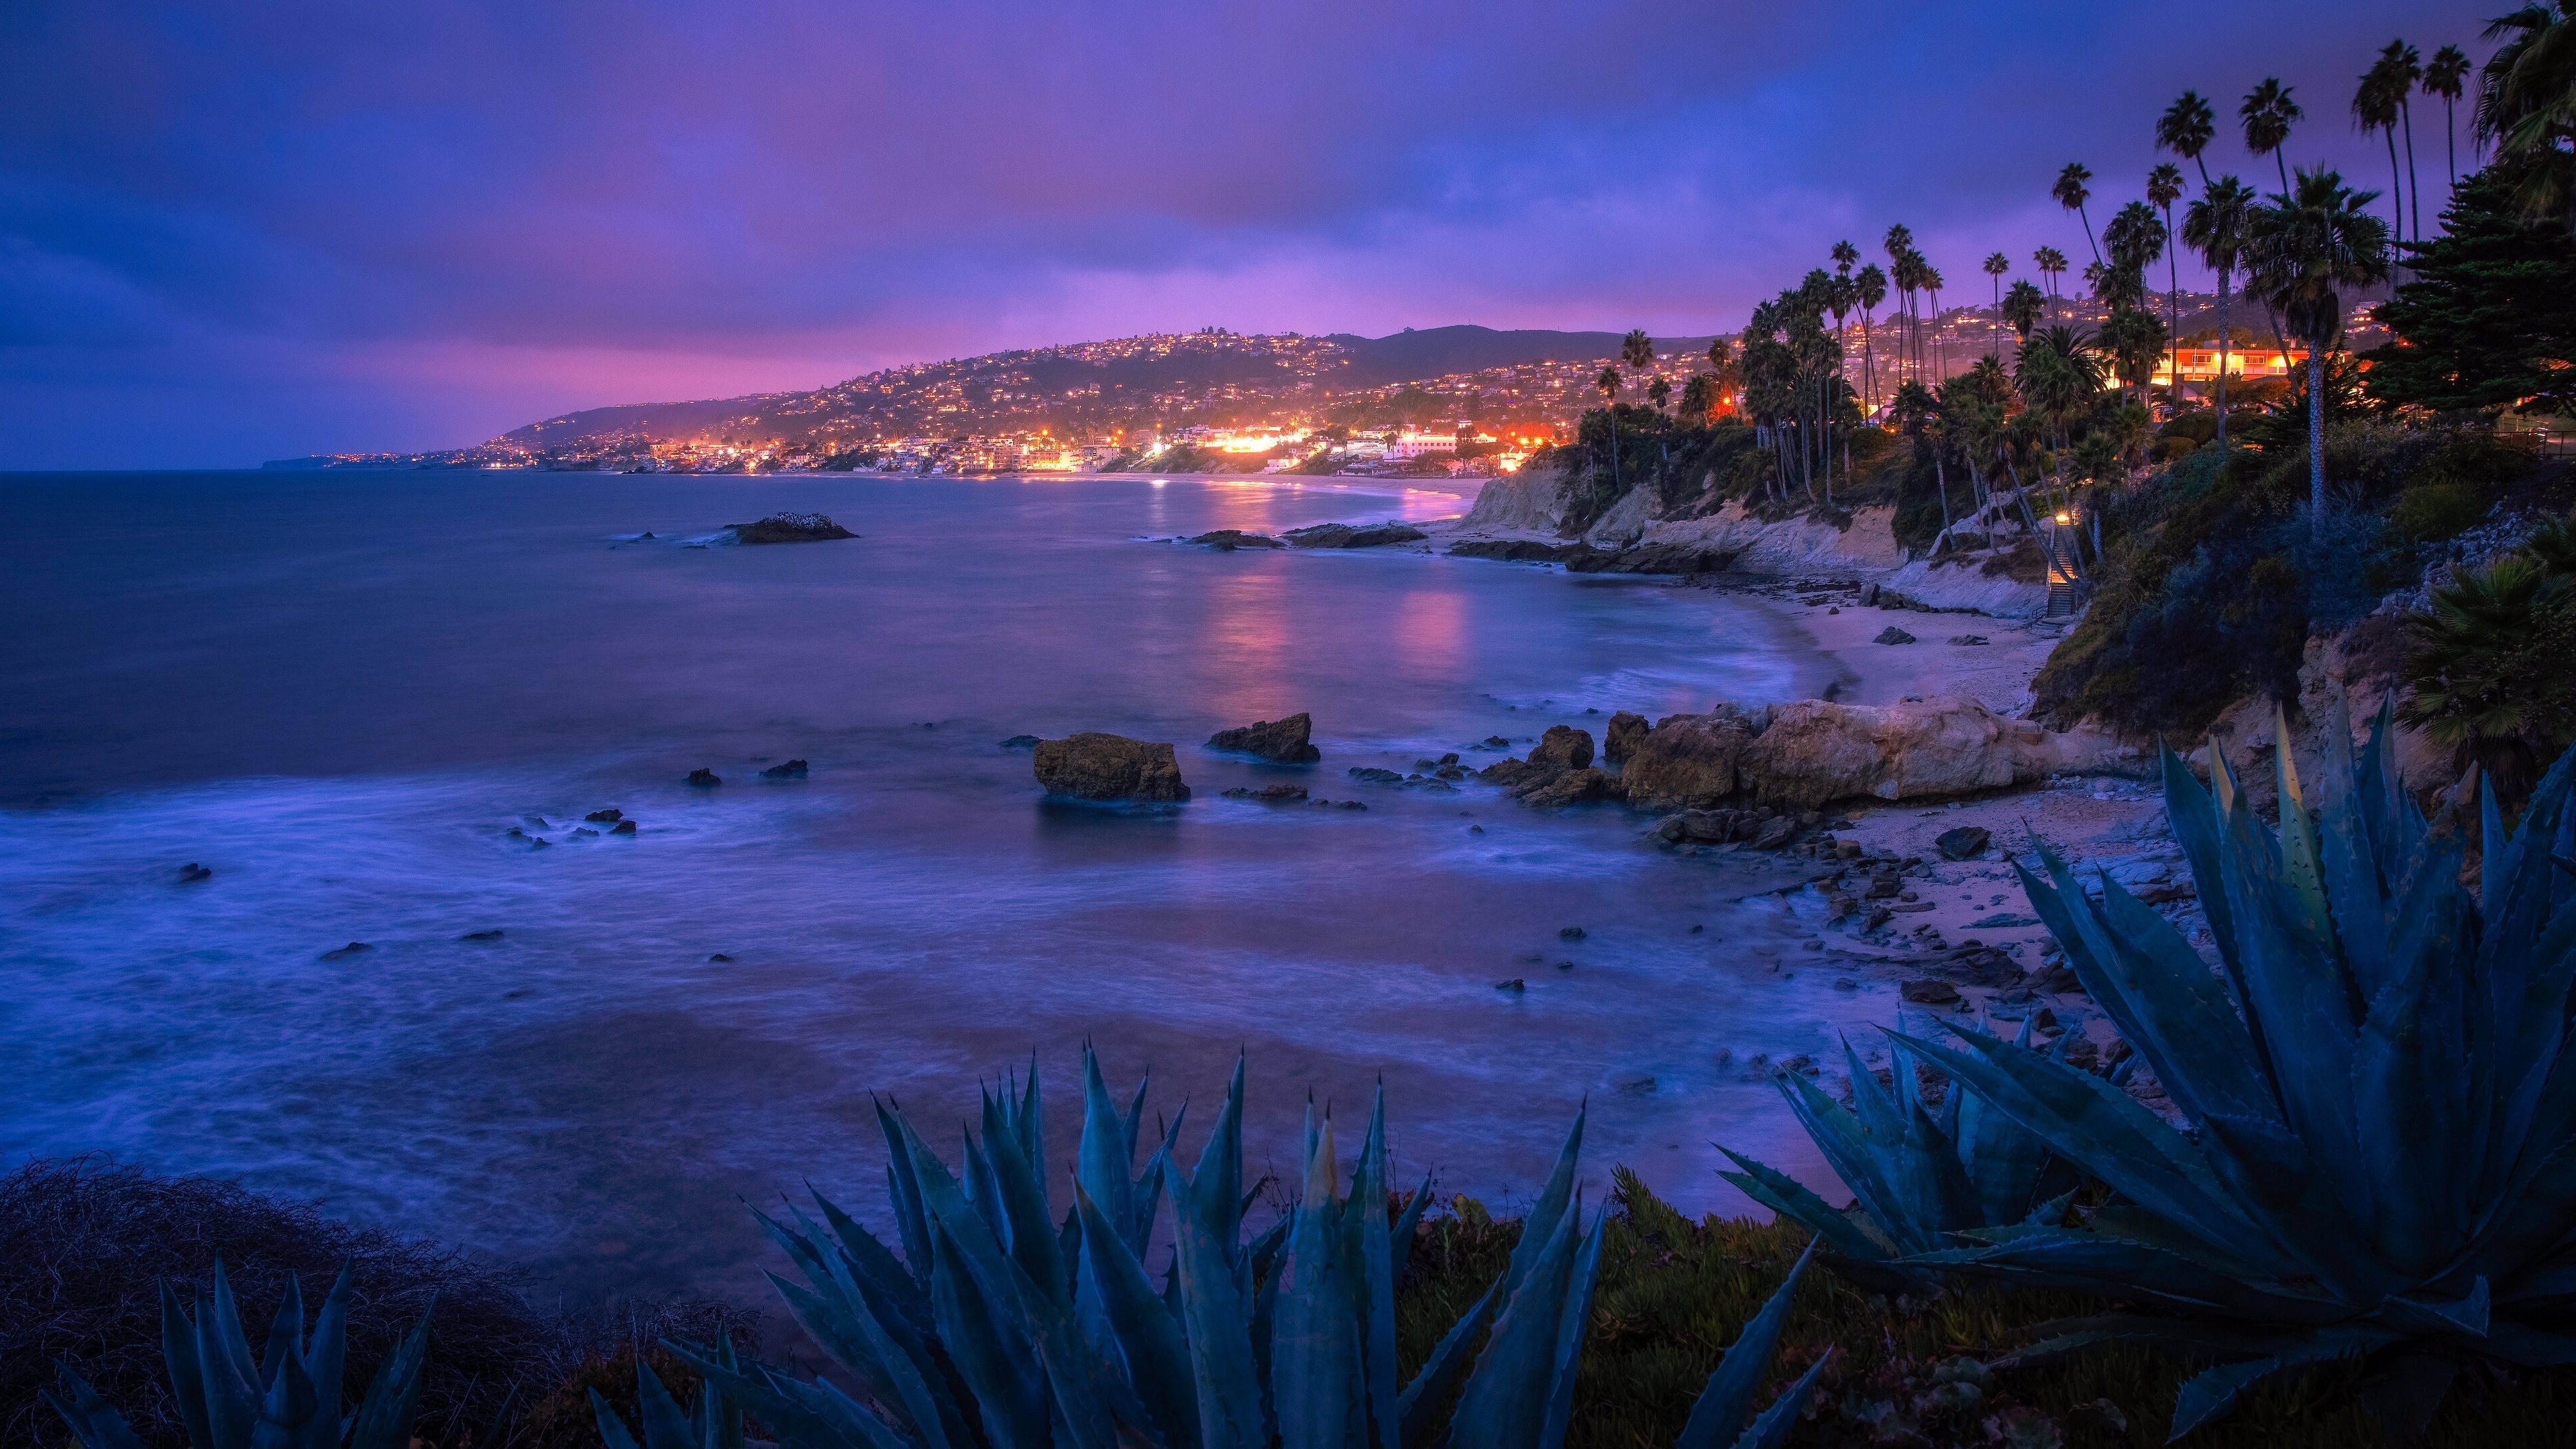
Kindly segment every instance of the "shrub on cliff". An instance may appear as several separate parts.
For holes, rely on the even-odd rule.
[[[2540,763],[2576,742],[2576,670],[2576,548],[2570,548],[2576,522],[2562,518],[2545,529],[2525,549],[2483,568],[2464,570],[2408,621],[2412,642],[2404,673],[2409,693],[2402,716],[2436,743],[2452,747],[2459,767],[2479,766],[2509,803],[2520,799],[2538,778]]]

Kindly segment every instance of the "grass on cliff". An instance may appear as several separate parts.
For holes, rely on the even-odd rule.
[[[1995,1289],[1944,1291],[1919,1304],[1858,1291],[1819,1266],[1803,1280],[1764,1402],[1832,1345],[1835,1357],[1791,1443],[1804,1446],[1981,1445],[1997,1442],[2001,1423],[2046,1416],[2058,1433],[2067,1448],[2161,1445],[2189,1363],[2139,1350],[2105,1351],[2056,1366],[1995,1371],[1972,1406],[1935,1382],[1936,1370],[1962,1356],[1989,1361],[2028,1341],[2033,1324],[2113,1306],[2065,1294]],[[1643,1449],[1672,1445],[1723,1349],[1779,1283],[1808,1241],[1803,1228],[1716,1217],[1690,1221],[1623,1169],[1617,1170],[1590,1335],[1583,1350],[1568,1449]],[[1518,1230],[1463,1199],[1419,1236],[1399,1304],[1399,1350],[1409,1374],[1442,1332],[1500,1274]],[[2351,1398],[2358,1370],[2341,1365],[2254,1392],[2234,1415],[2188,1440],[2202,1449],[2360,1448],[2383,1443],[2372,1416]],[[2438,1449],[2561,1442],[2576,1411],[2576,1369],[2502,1379],[2467,1373],[2423,1444]]]

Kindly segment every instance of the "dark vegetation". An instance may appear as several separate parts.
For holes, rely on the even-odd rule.
[[[1837,1350],[1791,1443],[1800,1446],[2062,1444],[2072,1449],[2162,1445],[2190,1361],[2142,1348],[2112,1348],[2051,1366],[1988,1369],[1983,1365],[2030,1344],[2034,1325],[2112,1307],[2105,1301],[2043,1290],[1972,1287],[1896,1299],[1863,1290],[1830,1271],[1805,1277],[1763,1399],[1806,1369],[1829,1343]],[[1672,1444],[1711,1368],[1808,1242],[1803,1228],[1712,1216],[1694,1221],[1654,1196],[1631,1172],[1618,1171],[1592,1322],[1577,1385],[1568,1449],[1625,1449]],[[1408,1370],[1426,1356],[1439,1331],[1492,1282],[1518,1236],[1517,1226],[1462,1198],[1418,1235],[1399,1312],[1399,1353]],[[2341,1362],[2255,1390],[2231,1419],[2197,1431],[2188,1442],[2206,1449],[2276,1449],[2384,1444],[2372,1413],[2353,1399],[2360,1366]],[[2576,1403],[2576,1369],[2487,1378],[2456,1399],[2421,1443],[2432,1449],[2555,1442]],[[2055,1422],[2064,1438],[2010,1440],[2001,1431],[2039,1416]]]
[[[596,1427],[574,1436],[568,1411],[526,1412],[570,1379],[620,1380],[633,1399],[632,1348],[673,1334],[706,1338],[749,1319],[707,1303],[623,1304],[577,1320],[544,1315],[524,1301],[521,1278],[439,1245],[334,1221],[311,1203],[258,1195],[214,1178],[161,1176],[94,1158],[27,1162],[0,1183],[0,1446],[63,1445],[65,1428],[37,1393],[55,1382],[57,1360],[73,1365],[154,1449],[185,1443],[164,1367],[159,1282],[169,1282],[184,1302],[210,1286],[213,1264],[221,1257],[257,1347],[292,1273],[300,1278],[309,1303],[317,1303],[344,1264],[355,1265],[343,1402],[355,1405],[387,1352],[435,1302],[417,1433],[448,1449],[489,1441],[495,1422],[567,1425],[553,1443],[596,1449]],[[603,1366],[622,1353],[628,1366],[621,1376]]]

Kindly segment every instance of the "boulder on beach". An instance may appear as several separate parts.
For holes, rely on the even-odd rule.
[[[1904,645],[1918,642],[1916,637],[1892,624],[1884,629],[1874,638],[1873,642],[1882,645]]]
[[[622,810],[614,807],[591,811],[583,818],[590,823],[605,823],[612,824],[624,818]]]
[[[837,525],[827,516],[816,513],[779,512],[750,523],[726,525],[726,529],[740,544],[769,544],[847,539],[858,536]]]
[[[1000,742],[1000,747],[1006,749],[1033,749],[1041,742],[1038,736],[1021,733]]]
[[[1963,861],[1976,857],[1986,849],[1990,839],[1990,831],[1984,827],[1962,826],[1941,833],[1935,840],[1936,849],[1946,860]]]
[[[1276,721],[1257,722],[1245,727],[1218,731],[1207,741],[1210,748],[1247,753],[1269,760],[1286,763],[1309,763],[1320,759],[1320,751],[1310,743],[1311,719],[1308,713],[1300,712]]]
[[[1259,788],[1247,787],[1234,787],[1221,792],[1225,798],[1250,800],[1271,803],[1291,803],[1307,800],[1308,792],[1304,786],[1276,784]]]
[[[608,834],[631,836],[636,834],[638,830],[638,823],[632,819],[622,819],[612,826]]]
[[[2034,783],[2058,768],[2061,753],[2038,723],[2002,717],[1972,698],[1940,697],[1869,707],[1809,699],[1772,706],[1768,726],[1748,745],[1738,766],[1738,782],[1764,804],[1810,810],[1832,800],[1865,796],[1893,800],[1962,795]]]
[[[809,771],[808,761],[801,759],[791,759],[785,763],[762,770],[760,774],[764,778],[775,780],[800,779],[807,778]]]
[[[686,779],[688,785],[700,787],[714,787],[722,784],[721,778],[710,768],[702,767],[692,771]]]
[[[1593,738],[1587,730],[1558,724],[1547,729],[1527,758],[1528,764],[1548,766],[1560,770],[1577,770],[1591,766],[1595,752]]]
[[[1033,765],[1036,778],[1049,794],[1093,801],[1128,800],[1157,803],[1187,801],[1191,792],[1182,780],[1172,744],[1140,741],[1107,733],[1087,732],[1061,739],[1041,740],[1035,747]]]
[[[1737,792],[1739,763],[1755,738],[1753,723],[1729,706],[1707,714],[1667,716],[1631,743],[1621,773],[1630,801],[1656,809],[1709,807]]]
[[[1356,549],[1423,540],[1427,536],[1422,531],[1400,523],[1390,522],[1378,525],[1325,524],[1287,531],[1282,537],[1288,542],[1300,548]]]
[[[1287,546],[1280,538],[1238,529],[1219,529],[1187,539],[1190,544],[1208,546],[1220,551],[1233,551],[1240,548],[1277,549]]]
[[[1353,767],[1346,772],[1354,779],[1371,783],[1402,784],[1404,777],[1400,772],[1377,767]]]
[[[1656,575],[1689,575],[1727,572],[1740,550],[1711,547],[1703,543],[1677,541],[1610,550],[1580,545],[1560,558],[1568,573],[1600,573]]]

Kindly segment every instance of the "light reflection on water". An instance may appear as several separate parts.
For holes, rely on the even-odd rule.
[[[1628,707],[1652,713],[1797,692],[1816,667],[1755,617],[1710,594],[1406,554],[1213,553],[1133,537],[1456,511],[1443,495],[1171,482],[166,475],[0,483],[24,529],[0,548],[8,673],[29,686],[0,705],[0,1031],[21,1064],[0,1083],[0,1153],[111,1151],[169,1169],[221,1171],[531,1263],[566,1293],[695,1285],[749,1294],[765,1254],[740,1206],[810,1179],[861,1208],[880,1201],[869,1091],[892,1092],[931,1124],[962,1120],[977,1082],[1039,1053],[1069,1134],[1078,1044],[1095,1040],[1115,1076],[1153,1067],[1160,1107],[1211,1100],[1238,1048],[1251,1053],[1255,1158],[1289,1151],[1305,1092],[1353,1112],[1382,1077],[1404,1169],[1505,1199],[1540,1173],[1577,1101],[1592,1101],[1594,1179],[1625,1160],[1686,1206],[1741,1209],[1714,1175],[1713,1137],[1824,1181],[1747,1056],[1817,1050],[1889,1006],[1800,967],[1803,924],[1741,865],[1669,858],[1639,842],[1640,819],[1607,807],[1540,817],[1475,785],[1453,796],[1358,785],[1344,774]],[[1196,801],[1161,814],[1046,806],[1005,736],[1089,728],[1176,740]],[[822,508],[865,536],[856,543],[763,550],[607,545],[620,532],[688,536],[781,507]],[[1324,764],[1295,771],[1200,750],[1211,730],[1302,709],[1314,712]],[[1367,812],[1253,805],[1218,792],[1286,778]],[[645,823],[634,840],[568,834],[583,812],[614,804]],[[811,759],[805,782],[760,782],[762,760]],[[679,783],[701,764],[727,779],[712,792]],[[204,885],[172,883],[187,860],[216,868]]]

